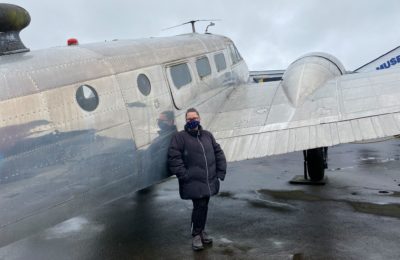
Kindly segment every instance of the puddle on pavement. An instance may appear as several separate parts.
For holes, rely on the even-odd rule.
[[[393,191],[387,190],[379,190],[378,193],[378,195],[385,196],[396,197],[400,197],[400,192]]]
[[[246,194],[244,193],[236,194],[226,191],[218,193],[218,197],[244,201],[248,202],[250,205],[256,208],[268,208],[273,210],[282,211],[286,211],[284,212],[296,210],[297,209],[293,206],[289,204],[272,201],[264,198],[263,194],[260,194],[259,191],[255,191],[256,195],[252,194]]]
[[[394,157],[381,158],[377,157],[360,157],[359,160],[359,164],[362,165],[366,165],[379,164],[386,163],[390,162],[399,161],[399,156],[396,156]]]
[[[400,218],[400,204],[396,204],[392,203],[388,204],[377,204],[373,203],[352,201],[336,199],[329,199],[323,198],[319,196],[305,193],[303,190],[295,190],[285,191],[267,190],[263,189],[258,191],[258,193],[270,196],[276,199],[285,200],[291,200],[314,201],[329,201],[346,203],[352,206],[355,211],[365,213],[376,215],[393,217]],[[381,191],[381,195],[400,197],[400,192],[390,192],[386,193]],[[356,195],[357,193],[353,191],[352,195]]]
[[[235,254],[234,250],[231,248],[225,248],[222,250],[222,254],[226,256],[233,257]]]
[[[217,248],[219,248],[220,253],[223,255],[227,256],[232,257],[248,253],[253,247],[247,245],[235,243],[234,242],[223,238],[216,241],[217,243]],[[220,244],[217,242],[221,242]]]
[[[327,171],[339,171],[352,169],[356,168],[353,166],[348,166],[346,167],[332,168],[327,169]]]
[[[239,245],[238,244],[234,245],[234,246],[243,252],[247,252],[251,250],[252,248],[252,247],[245,245]]]
[[[393,192],[390,196],[396,197],[400,197],[400,192]]]
[[[270,196],[276,199],[285,200],[293,200],[314,201],[320,201],[325,199],[319,196],[305,193],[303,190],[293,190],[285,191],[269,190],[261,189],[263,190],[258,190],[259,193],[265,195]]]
[[[234,197],[234,194],[230,192],[226,191],[222,191],[224,192],[219,192],[218,195],[219,197],[223,197],[232,198]]]
[[[260,199],[257,199],[253,200],[248,200],[248,203],[252,206],[256,208],[266,208],[278,211],[286,212],[295,210],[297,209],[293,206],[288,204],[279,203],[271,201],[268,201]]]
[[[46,230],[44,235],[46,240],[60,239],[64,239],[70,237],[78,238],[80,239],[84,239],[87,237],[91,237],[103,231],[105,226],[92,222],[87,219],[83,217],[74,217],[55,226]]]
[[[359,212],[372,214],[377,215],[393,217],[400,218],[400,204],[376,204],[364,202],[352,202],[350,201],[346,203],[348,203],[357,211]]]
[[[297,253],[293,255],[291,259],[294,260],[301,260],[305,259],[304,256],[305,255],[301,253]]]

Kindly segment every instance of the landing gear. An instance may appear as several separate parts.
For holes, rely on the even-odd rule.
[[[308,177],[309,177],[311,181],[321,181],[324,177],[324,172],[327,167],[327,147],[323,147],[325,148],[317,148],[303,151],[304,161],[304,178],[307,179],[307,171],[308,173]]]
[[[324,177],[324,172],[327,167],[327,160],[328,150],[327,146],[322,148],[318,148],[306,150],[303,151],[304,161],[304,176],[295,176],[289,183],[296,184],[304,184],[323,185],[325,184]]]

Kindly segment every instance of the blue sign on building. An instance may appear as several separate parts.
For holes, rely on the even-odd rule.
[[[376,70],[388,69],[389,68],[392,66],[396,65],[396,64],[400,63],[400,55],[397,56],[392,58],[386,62],[382,64],[378,67],[376,67]]]

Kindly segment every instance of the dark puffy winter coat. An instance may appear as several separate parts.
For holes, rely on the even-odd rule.
[[[172,174],[177,176],[179,183],[179,188],[181,199],[197,199],[211,196],[217,194],[220,186],[219,179],[224,180],[226,172],[226,161],[225,156],[222,150],[211,133],[202,129],[200,125],[198,131],[189,131],[186,129],[175,134],[172,138],[168,153],[168,165]]]

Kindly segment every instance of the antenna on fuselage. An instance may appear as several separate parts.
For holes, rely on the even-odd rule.
[[[178,27],[188,24],[191,24],[192,28],[192,33],[196,33],[195,23],[198,22],[203,22],[207,21],[211,22],[218,21],[222,21],[219,19],[215,19],[209,20],[203,19],[199,19],[197,20],[192,20],[178,25],[162,29],[162,31],[167,30]],[[207,26],[207,30],[209,26],[211,26],[216,25],[213,23],[209,23],[211,24]]]
[[[210,22],[209,26],[208,24],[205,31],[205,34],[208,34],[208,28],[211,26],[215,26],[215,24],[216,23]]]

